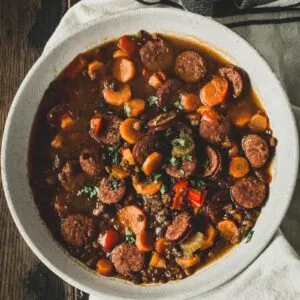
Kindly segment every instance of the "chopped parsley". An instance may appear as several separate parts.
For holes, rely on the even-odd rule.
[[[131,114],[131,107],[127,104],[124,105],[124,110],[127,116],[130,116]]]
[[[131,244],[135,244],[135,237],[133,233],[130,229],[126,227],[125,230],[125,236],[126,242],[130,243]]]
[[[190,180],[190,183],[191,185],[194,189],[203,190],[206,188],[206,183],[203,181],[199,179],[192,179],[194,180]]]
[[[179,100],[175,102],[174,105],[178,110],[183,110],[183,107],[180,101]]]
[[[91,199],[97,196],[98,192],[99,192],[99,188],[97,186],[93,185],[86,185],[82,187],[81,187],[79,191],[77,192],[77,196],[86,195],[87,195],[89,199]]]
[[[180,173],[183,177],[185,175],[185,171],[182,169],[180,169]]]
[[[148,99],[148,103],[150,107],[155,105],[158,106],[158,97],[156,96],[149,96]]]
[[[111,182],[111,186],[113,190],[116,190],[119,186],[119,180],[114,178],[112,178]]]
[[[182,163],[180,159],[175,157],[171,157],[170,161],[171,165],[177,169],[178,169],[180,168]]]
[[[204,166],[208,166],[210,164],[210,160],[207,156],[204,161]]]
[[[160,173],[154,173],[152,176],[154,180],[155,181],[156,181],[162,178],[163,175]]]
[[[172,142],[171,142],[173,146],[180,146],[185,147],[187,144],[187,140],[185,138],[181,137],[179,138],[175,138],[177,139],[172,140]]]
[[[112,147],[108,147],[109,156],[111,159],[113,165],[117,165],[119,164],[121,160],[119,150],[120,146],[121,148],[122,142],[123,141],[119,141],[116,146]]]
[[[182,157],[183,160],[192,161],[193,159],[192,155],[186,155]]]
[[[164,195],[167,191],[167,186],[164,184],[163,184],[160,190],[161,194]]]
[[[250,242],[254,233],[254,232],[255,231],[251,230],[249,231],[244,234],[245,242],[246,243]]]

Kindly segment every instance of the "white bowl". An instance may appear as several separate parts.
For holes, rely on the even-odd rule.
[[[298,138],[294,118],[290,108],[288,99],[278,80],[267,64],[253,48],[233,32],[220,24],[207,18],[178,10],[153,8],[137,10],[123,13],[117,16],[102,18],[96,22],[90,23],[83,29],[64,40],[46,55],[41,57],[32,68],[23,82],[12,104],[6,123],[2,145],[1,168],[4,189],[9,208],[16,224],[24,239],[41,261],[60,277],[77,288],[100,297],[112,299],[120,297],[134,299],[185,299],[217,287],[239,273],[253,261],[269,242],[285,215],[295,186],[298,166]],[[64,251],[53,238],[40,217],[34,202],[28,181],[27,158],[30,132],[35,114],[40,101],[48,85],[69,62],[79,53],[108,40],[127,34],[136,33],[141,29],[156,32],[173,33],[180,36],[198,38],[209,45],[229,60],[245,69],[268,114],[274,134],[279,140],[273,165],[274,177],[270,187],[270,195],[254,229],[255,233],[250,243],[242,243],[227,255],[184,280],[169,283],[162,286],[136,286],[117,279],[101,277],[84,267]]]

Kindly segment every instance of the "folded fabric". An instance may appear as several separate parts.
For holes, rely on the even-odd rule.
[[[154,5],[161,4],[174,6],[174,4],[181,6],[185,9],[192,12],[197,13],[208,16],[215,16],[217,13],[220,17],[220,10],[225,16],[228,11],[233,11],[234,7],[240,10],[244,10],[249,8],[258,7],[260,8],[265,7],[276,7],[274,6],[283,7],[287,7],[291,6],[300,5],[300,1],[296,0],[230,0],[232,1],[224,0],[135,0],[142,4],[149,5]]]

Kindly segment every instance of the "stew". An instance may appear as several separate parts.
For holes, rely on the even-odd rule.
[[[238,67],[230,64],[211,50],[198,43],[162,34],[152,34],[142,31],[135,36],[125,36],[78,55],[50,85],[42,100],[33,126],[29,156],[30,183],[41,215],[56,239],[75,257],[92,269],[105,276],[118,276],[137,283],[167,282],[187,277],[203,266],[218,258],[244,239],[248,242],[253,234],[253,227],[268,196],[268,189],[271,178],[270,164],[275,151],[276,141],[269,126],[268,118],[253,90],[245,71]]]

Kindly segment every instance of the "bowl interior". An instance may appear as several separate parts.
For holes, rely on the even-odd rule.
[[[298,143],[295,122],[289,106],[287,97],[275,75],[256,51],[237,35],[218,23],[206,18],[177,10],[176,9],[141,9],[102,19],[89,24],[70,37],[63,41],[55,48],[38,60],[25,79],[14,100],[7,120],[2,147],[2,178],[8,204],[14,219],[22,235],[37,256],[53,271],[69,283],[87,292],[97,295],[103,299],[120,297],[134,299],[148,298],[155,299],[178,299],[191,297],[220,285],[242,271],[265,247],[278,227],[285,213],[294,189],[298,165]],[[255,233],[250,243],[242,243],[227,255],[183,281],[173,282],[163,286],[150,286],[146,287],[132,285],[117,279],[100,277],[85,268],[67,254],[54,240],[40,217],[34,202],[28,182],[27,156],[31,126],[39,103],[48,85],[69,62],[79,53],[106,41],[127,34],[135,33],[141,29],[153,32],[163,32],[198,39],[212,47],[227,59],[245,69],[268,114],[274,135],[279,140],[273,165],[274,173],[269,199],[254,229]]]

